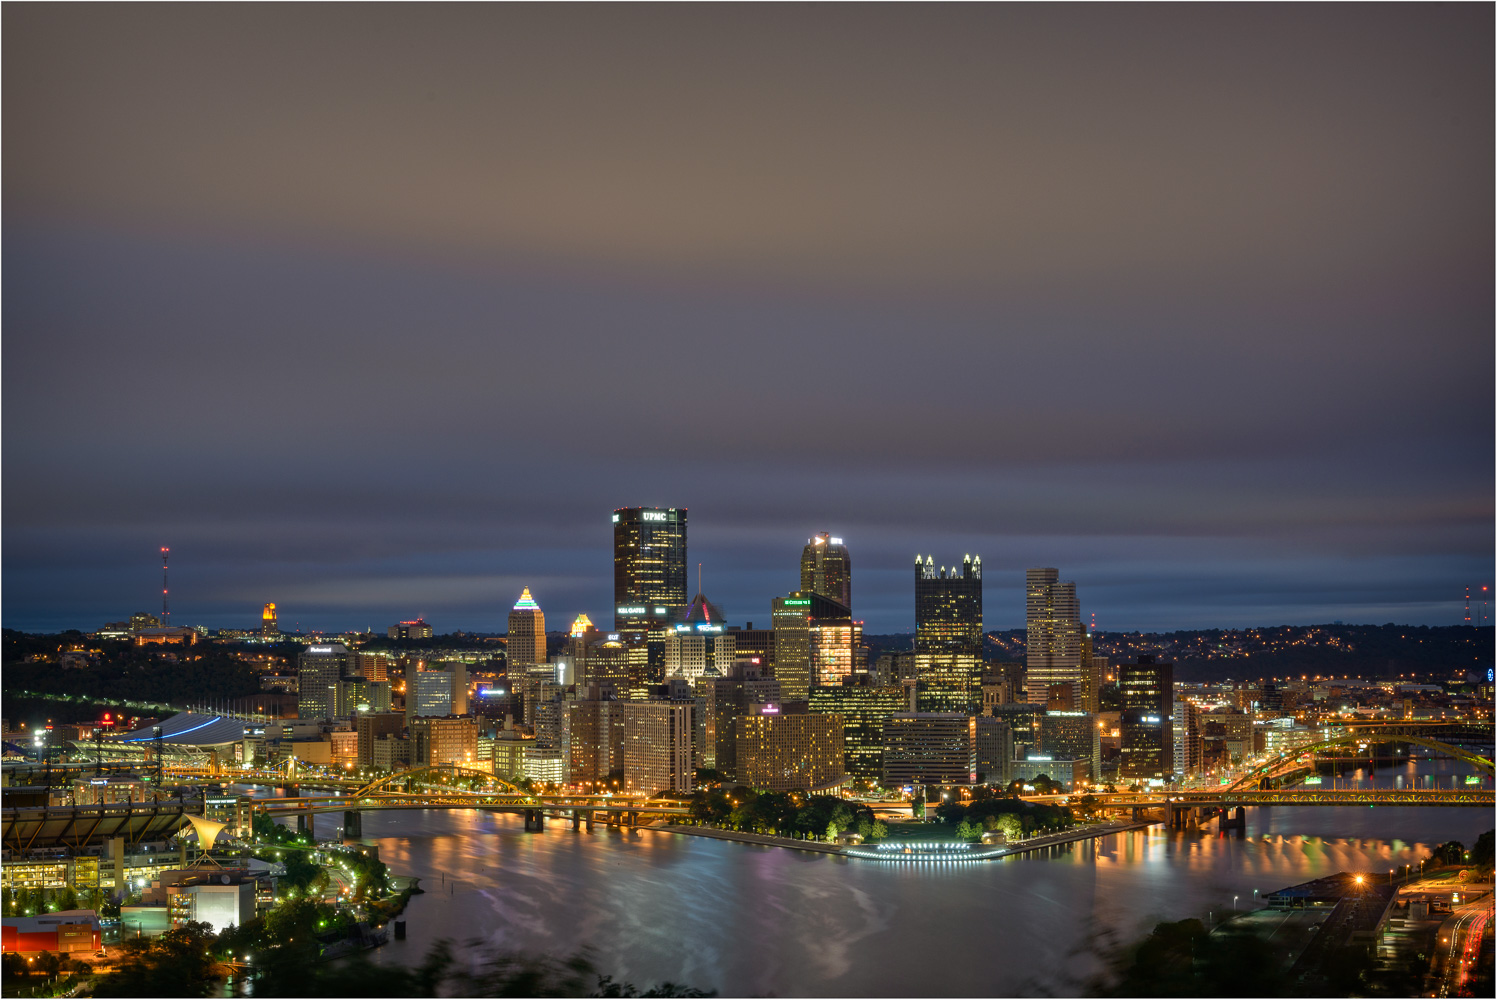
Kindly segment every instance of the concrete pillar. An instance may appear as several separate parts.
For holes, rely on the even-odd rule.
[[[123,895],[127,888],[127,874],[125,868],[125,841],[123,837],[114,837],[109,842],[109,853],[114,866],[116,895]]]
[[[543,811],[536,809],[526,809],[524,812],[524,828],[526,832],[533,832],[540,833],[544,832],[544,815]]]
[[[571,822],[573,831],[577,831],[581,829],[581,822],[582,818],[580,810],[575,809],[572,811]]]
[[[344,812],[344,834],[345,838],[362,838],[361,813],[355,810],[348,810]]]

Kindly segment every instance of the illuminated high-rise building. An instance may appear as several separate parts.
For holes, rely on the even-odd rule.
[[[838,685],[855,674],[866,674],[866,663],[860,663],[859,652],[862,641],[863,623],[844,617],[832,618],[812,618],[810,625],[810,671],[812,687]]]
[[[882,770],[884,722],[894,714],[907,711],[904,688],[900,685],[874,686],[866,674],[835,685],[814,687],[809,694],[809,712],[838,715],[843,719],[844,751],[844,770],[849,777],[879,780]]]
[[[882,784],[887,788],[928,784],[970,784],[976,781],[976,741],[978,718],[961,712],[931,713],[901,713],[891,714],[885,721],[883,731]]]
[[[841,538],[831,536],[827,533],[820,533],[808,541],[803,550],[800,565],[800,591],[818,594],[851,609],[851,572],[850,555]]]
[[[816,673],[819,668],[828,679],[823,683],[839,683],[842,676],[851,673],[861,635],[861,623],[852,622],[849,609],[841,603],[811,592],[795,591],[786,597],[773,599],[772,606],[774,677],[780,681],[784,700],[788,702],[805,702],[811,685],[819,683]]]
[[[298,677],[298,717],[302,719],[332,719],[351,715],[340,702],[340,683],[347,667],[348,651],[342,644],[308,645],[300,654]]]
[[[651,630],[673,624],[681,619],[687,609],[687,510],[683,508],[620,508],[613,512],[614,546],[615,630]]]
[[[407,672],[406,683],[405,714],[409,718],[432,716],[444,716],[462,714],[455,711],[454,698],[454,678],[452,673],[444,670],[423,670]]]
[[[754,788],[781,791],[801,790],[813,792],[832,788],[845,781],[844,720],[840,714],[783,714],[766,708],[760,712],[739,718],[736,736],[736,781]]]
[[[724,614],[700,592],[692,600],[681,620],[663,633],[664,674],[667,679],[677,677],[692,681],[706,673],[725,677],[731,670],[735,657],[735,635],[726,631]]]
[[[1068,759],[1086,762],[1087,775],[1092,781],[1101,780],[1101,731],[1096,717],[1088,712],[1073,710],[1050,710],[1037,718],[1040,726],[1036,749],[1057,759]]]
[[[623,788],[625,792],[653,795],[668,791],[689,792],[693,789],[692,751],[693,747],[692,705],[661,702],[619,702],[618,706],[623,720],[622,733],[623,741],[622,754]]]
[[[923,562],[917,555],[915,570],[917,707],[921,713],[944,712],[976,713],[980,709],[983,638],[981,559],[965,555],[961,567],[937,568],[929,555]]]
[[[279,634],[277,619],[276,603],[265,603],[262,613],[262,623],[261,634],[265,636],[274,636]]]
[[[780,682],[765,675],[761,664],[740,660],[723,676],[704,675],[695,682],[695,691],[701,700],[703,766],[719,771],[725,780],[736,780],[736,743],[739,724],[743,717],[761,713],[767,706],[779,710],[782,702]]]
[[[787,701],[803,701],[807,698],[810,685],[810,612],[811,598],[797,591],[786,597],[772,599],[772,613],[775,677],[781,683],[782,698]]]
[[[1117,666],[1118,683],[1123,701],[1119,778],[1128,781],[1169,781],[1174,772],[1174,708],[1173,663],[1157,662],[1153,656],[1142,655],[1133,663],[1122,663]]]
[[[1201,717],[1197,706],[1177,693],[1173,700],[1172,739],[1174,774],[1178,779],[1188,778],[1201,770],[1202,756]]]
[[[532,597],[527,587],[513,607],[508,619],[507,662],[512,667],[520,665],[546,664],[546,645],[544,615],[541,609]]]
[[[748,622],[744,628],[729,626],[726,631],[733,633],[735,646],[735,660],[757,661],[759,667],[772,674],[774,661],[774,629],[753,629],[753,622]]]
[[[1027,701],[1044,706],[1048,700],[1050,686],[1058,684],[1071,684],[1082,699],[1087,700],[1089,684],[1083,670],[1083,630],[1074,581],[1060,581],[1056,568],[1038,568],[1026,570],[1027,682]]]

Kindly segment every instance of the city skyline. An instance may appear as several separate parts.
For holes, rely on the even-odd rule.
[[[239,608],[229,601],[195,602],[189,592],[184,601],[180,585],[173,584],[174,601],[186,608],[175,612],[180,624],[214,628],[255,628],[253,622],[264,622],[266,614],[280,614],[281,632],[328,633],[363,631],[383,632],[390,623],[406,620],[408,615],[433,625],[437,633],[462,631],[506,634],[515,611],[501,594],[495,607],[474,607],[488,603],[472,600],[461,603],[457,620],[432,622],[433,613],[404,604],[389,604],[383,613],[368,614],[315,605],[303,616],[283,599],[265,603],[257,619],[252,608]],[[1223,617],[1213,618],[1208,610],[1196,613],[1205,617],[1190,621],[1172,620],[1165,613],[1145,611],[1144,624],[1110,624],[1107,611],[1099,612],[1091,602],[1074,595],[1070,598],[1087,621],[1081,623],[1082,631],[1116,632],[1163,632],[1208,628],[1244,628],[1341,623],[1371,625],[1385,624],[1374,614],[1365,619],[1318,617],[1302,608],[1296,616],[1274,619],[1226,618],[1242,609],[1224,610]],[[1032,583],[1025,578],[1039,572],[1033,567],[994,567],[990,559],[987,591],[998,598],[988,604],[996,613],[992,621],[984,623],[984,632],[1024,631],[1029,625]],[[618,586],[615,582],[613,603],[606,599],[585,605],[576,603],[576,593],[596,593],[607,586],[582,571],[575,576],[559,578],[548,574],[512,575],[485,578],[484,588],[492,585],[489,580],[510,581],[529,598],[530,579],[547,580],[554,588],[545,599],[545,605],[566,605],[560,613],[567,621],[581,615],[602,615],[606,621],[617,604]],[[744,584],[721,572],[709,575],[724,592],[740,594],[740,601],[730,606],[723,602],[726,623],[737,625],[760,620],[767,627],[772,615],[772,601],[795,589],[795,574],[804,575],[804,554],[782,575],[788,582],[777,592],[764,593],[761,600],[743,601]],[[100,613],[89,618],[75,611],[39,625],[7,621],[6,627],[34,631],[93,630],[103,622],[142,613],[159,618],[160,604],[125,609],[121,604],[102,604]],[[1413,626],[1426,625],[1488,624],[1493,610],[1488,588],[1477,585],[1448,603],[1452,620],[1411,621],[1389,619],[1388,623]],[[907,581],[903,586],[906,609],[896,609],[900,595],[874,592],[885,599],[873,613],[880,623],[894,622],[896,627],[864,627],[866,634],[916,634],[915,603],[909,598]],[[156,576],[151,575],[137,590],[148,600],[161,600]],[[1126,570],[1122,579],[1105,575],[1095,587],[1117,591],[1127,587]],[[898,572],[878,567],[872,572],[884,577],[895,572],[905,581],[908,577],[907,562]],[[1082,579],[1071,586],[1084,588],[1089,599],[1094,584]],[[751,574],[756,579],[769,578],[774,571],[767,570]],[[612,546],[618,552],[618,524],[615,520]],[[685,604],[670,606],[673,616],[685,611]],[[908,620],[901,628],[897,620],[902,613]],[[853,618],[864,620],[862,605]],[[1464,621],[1467,607],[1471,608],[1471,621]],[[539,589],[532,601],[542,602]],[[284,587],[279,590],[295,592],[296,587]],[[1334,611],[1337,606],[1316,605]],[[263,610],[278,607],[280,612]],[[703,562],[691,555],[692,562]]]
[[[287,627],[358,628],[422,614],[443,626],[500,631],[509,596],[530,585],[560,612],[610,621],[602,511],[627,502],[696,507],[691,557],[732,619],[757,620],[796,585],[795,554],[813,531],[841,536],[857,554],[857,613],[874,633],[913,629],[904,568],[912,552],[983,552],[993,627],[1022,625],[1022,570],[1064,565],[1104,631],[1343,621],[1456,624],[1465,586],[1493,583],[1491,58],[1482,8],[1101,7],[1084,19],[1047,7],[884,8],[607,8],[582,19],[544,7],[368,8],[356,19],[339,7],[229,8],[195,19],[170,8],[109,4],[80,19],[47,4],[5,10],[6,105],[5,621],[22,629],[82,628],[156,606],[151,555],[172,550],[172,621],[231,625],[273,599]]]
[[[1077,996],[1491,995],[1493,895],[1497,330],[1497,6],[1490,4],[543,4],[0,4],[3,75],[3,661],[5,993],[18,995]]]

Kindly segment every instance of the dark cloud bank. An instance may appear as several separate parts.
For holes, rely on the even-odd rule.
[[[798,547],[817,529],[841,534],[853,549],[857,608],[873,632],[912,628],[911,557],[984,555],[989,626],[1019,625],[1024,566],[1059,565],[1105,629],[1349,620],[1455,624],[1462,587],[1492,578],[1492,16],[1489,8],[816,8],[10,8],[5,9],[4,594],[8,627],[88,627],[155,603],[155,547],[173,546],[175,618],[216,625],[250,624],[265,599],[306,627],[376,626],[421,612],[439,628],[498,629],[521,584],[531,586],[555,622],[611,604],[608,510],[633,503],[689,506],[691,555],[732,619],[767,620],[769,597],[794,587]]]

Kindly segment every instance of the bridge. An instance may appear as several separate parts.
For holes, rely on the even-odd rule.
[[[1469,763],[1489,776],[1494,774],[1494,762],[1468,749],[1422,734],[1430,724],[1385,724],[1374,726],[1358,726],[1316,742],[1288,749],[1246,773],[1230,785],[1233,790],[1250,786],[1260,787],[1287,771],[1293,773],[1313,764],[1313,755],[1320,750],[1349,745],[1364,746],[1374,742],[1399,743],[1422,747]]]
[[[341,812],[346,836],[361,836],[361,815],[366,811],[468,809],[522,814],[528,831],[543,831],[547,816],[571,819],[573,827],[592,826],[599,814],[610,824],[635,826],[642,817],[688,815],[686,803],[644,795],[596,795],[531,793],[485,772],[453,764],[412,768],[369,782],[355,779],[286,777],[276,773],[266,784],[332,787],[332,792],[263,799],[239,798],[231,826],[241,836],[250,836],[255,812],[278,818],[297,817],[298,829],[312,830],[314,815]],[[47,848],[74,849],[122,837],[129,846],[166,839],[183,831],[206,804],[200,796],[98,806],[35,806],[4,809],[0,843],[11,852]]]
[[[584,825],[590,830],[598,813],[604,815],[607,822],[635,826],[641,816],[681,816],[689,814],[689,807],[679,800],[660,799],[644,795],[588,795],[572,793],[532,793],[485,772],[453,764],[414,767],[365,784],[346,794],[339,792],[245,801],[250,812],[281,818],[296,816],[299,828],[311,831],[313,815],[343,812],[345,836],[361,836],[361,813],[372,811],[447,809],[472,809],[523,814],[527,831],[542,832],[547,815],[570,819],[574,830]],[[253,820],[242,812],[238,818],[241,831]],[[487,787],[469,788],[452,787],[458,781]]]
[[[1384,789],[1325,790],[1289,789],[1236,789],[1225,787],[1214,790],[1101,793],[1085,797],[1103,808],[1159,808],[1261,806],[1350,806],[1494,807],[1494,789],[1478,788],[1451,790]],[[1059,804],[1074,804],[1084,796],[1076,794],[1023,796],[1024,801]]]

